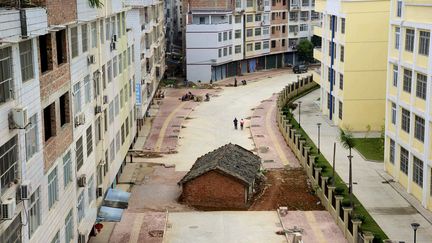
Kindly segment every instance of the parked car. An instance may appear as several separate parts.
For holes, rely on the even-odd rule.
[[[296,73],[304,73],[308,71],[308,66],[304,64],[299,64],[301,65],[295,65],[293,68],[293,72]]]

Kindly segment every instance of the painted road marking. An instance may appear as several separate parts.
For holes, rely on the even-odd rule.
[[[137,243],[138,241],[141,229],[144,219],[144,214],[138,214],[135,219],[133,223],[131,234],[129,242],[132,243]]]
[[[281,162],[283,165],[287,165],[290,163],[289,162],[279,143],[273,130],[271,127],[271,122],[272,122],[271,118],[273,117],[273,112],[276,106],[275,103],[271,105],[266,115],[266,128],[271,140],[274,145],[276,151],[278,155],[281,160]]]
[[[187,102],[182,102],[177,108],[173,110],[165,120],[161,129],[159,133],[158,139],[155,145],[155,152],[160,152],[161,147],[165,136],[166,130],[167,129],[170,122],[174,116]]]
[[[309,211],[305,212],[306,219],[309,224],[311,228],[314,233],[316,239],[321,243],[326,243],[327,241],[324,236],[321,230],[319,225],[316,220],[313,212]]]

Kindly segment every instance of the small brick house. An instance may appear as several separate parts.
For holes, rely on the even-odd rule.
[[[182,187],[182,191],[181,200],[188,205],[215,208],[247,208],[251,200],[255,183],[261,167],[261,160],[258,156],[238,145],[230,143],[221,147],[198,158],[190,170],[181,180],[178,184]]]

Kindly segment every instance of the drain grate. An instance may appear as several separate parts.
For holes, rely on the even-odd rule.
[[[260,125],[256,124],[252,125],[250,126],[252,127],[262,127]]]
[[[252,116],[252,118],[261,118],[261,116],[260,116],[254,115],[256,116]]]
[[[180,132],[180,130],[176,129],[174,129],[173,132]]]
[[[168,138],[178,138],[178,136],[176,135],[169,135]]]
[[[180,125],[173,125],[170,127],[180,127]]]
[[[177,118],[186,118],[183,116],[177,116]]]
[[[262,162],[267,163],[271,163],[275,161],[273,160],[265,160]]]
[[[256,135],[256,137],[260,137],[260,138],[265,136],[263,135]]]

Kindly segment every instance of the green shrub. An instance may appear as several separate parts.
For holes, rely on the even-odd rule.
[[[335,195],[343,195],[345,191],[345,189],[343,187],[339,186],[338,185],[335,189]]]

